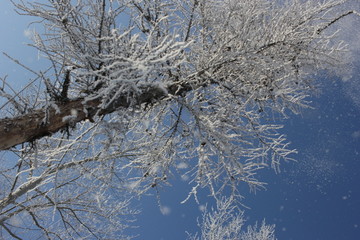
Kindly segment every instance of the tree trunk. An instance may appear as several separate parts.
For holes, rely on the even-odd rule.
[[[158,86],[153,85],[141,87],[142,93],[130,99],[128,97],[122,96],[108,105],[106,109],[100,107],[102,102],[101,98],[97,98],[85,101],[84,98],[80,98],[61,103],[59,102],[46,108],[35,111],[27,114],[12,118],[0,119],[0,150],[5,150],[22,143],[33,141],[42,137],[51,135],[66,127],[88,119],[91,120],[95,115],[99,116],[111,113],[117,109],[123,107],[128,107],[131,105],[139,105],[143,103],[151,103],[165,97],[168,93]],[[175,86],[169,86],[168,89],[169,93],[175,95],[182,94],[184,90],[179,91]]]
[[[62,103],[56,103],[57,109],[51,106],[46,109],[42,109],[23,115],[13,118],[0,119],[0,150],[4,150],[25,142],[28,142],[54,133],[67,126],[71,123],[75,124],[88,118],[88,115],[84,112],[92,106],[97,107],[100,102],[99,100],[86,103],[86,108],[83,102],[84,99],[77,99]]]

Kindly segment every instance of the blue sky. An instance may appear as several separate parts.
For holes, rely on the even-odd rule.
[[[266,190],[250,193],[244,188],[245,199],[243,203],[249,207],[245,212],[248,222],[252,224],[265,218],[268,223],[276,225],[276,235],[278,239],[295,240],[309,239],[314,240],[356,240],[360,238],[360,168],[360,65],[354,64],[354,70],[345,81],[338,78],[320,74],[316,77],[320,85],[321,94],[317,97],[311,98],[314,109],[306,109],[298,116],[290,115],[290,119],[283,120],[284,128],[282,132],[286,134],[292,143],[292,147],[298,150],[299,154],[293,157],[299,162],[284,163],[281,167],[282,172],[276,175],[271,169],[260,172],[261,179],[269,183]],[[186,198],[190,186],[181,181],[172,179],[172,187],[160,189],[159,201],[155,191],[152,196],[145,196],[133,206],[137,206],[143,210],[136,223],[139,227],[135,232],[142,235],[137,239],[164,240],[175,240],[186,239],[185,230],[193,234],[197,231],[197,218],[201,218],[200,208],[207,203],[211,204],[211,199],[206,197],[206,191],[200,195],[200,206],[192,199],[183,205],[179,203]],[[14,14],[10,1],[0,1],[0,28],[2,35],[0,39],[1,52],[6,52],[35,68],[40,68],[43,62],[39,61],[36,51],[26,46],[30,41],[26,36],[29,27],[29,18]],[[8,80],[19,86],[28,74],[1,54],[0,59],[0,76],[9,75]],[[354,22],[347,22],[344,26],[353,31]],[[360,33],[349,35],[352,40],[359,42],[356,38]],[[359,51],[354,56],[355,60],[360,58]],[[161,212],[158,204],[160,200],[162,206]],[[358,49],[358,45],[353,46]]]

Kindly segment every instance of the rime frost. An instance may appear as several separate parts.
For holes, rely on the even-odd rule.
[[[312,76],[320,69],[335,68],[341,59],[346,46],[333,40],[338,33],[334,27],[338,20],[352,13],[338,13],[337,9],[344,1],[340,0],[318,1],[287,1],[247,0],[184,0],[132,1],[90,0],[74,1],[54,0],[36,1],[17,1],[18,10],[25,14],[37,17],[45,29],[43,34],[34,33],[34,47],[50,61],[50,69],[34,73],[36,80],[29,81],[36,93],[24,101],[20,93],[10,96],[0,87],[0,96],[13,104],[11,110],[21,114],[30,106],[35,109],[45,106],[44,124],[40,124],[41,136],[48,135],[49,108],[53,108],[57,114],[61,114],[59,106],[68,106],[72,100],[80,100],[83,109],[72,109],[70,114],[62,118],[63,123],[72,123],[73,129],[66,129],[35,142],[29,137],[34,147],[14,150],[20,161],[10,167],[5,163],[0,170],[0,179],[5,184],[0,195],[1,211],[0,226],[8,226],[5,236],[16,235],[16,225],[6,224],[11,217],[18,214],[27,221],[34,236],[61,239],[82,237],[117,239],[123,236],[121,231],[129,225],[122,217],[135,213],[128,208],[129,200],[167,183],[169,178],[178,176],[191,185],[191,191],[185,199],[196,198],[200,189],[206,188],[218,204],[218,211],[205,216],[201,239],[217,239],[238,232],[243,220],[242,215],[232,215],[234,208],[222,200],[225,194],[231,199],[241,199],[240,184],[248,184],[251,189],[263,188],[265,183],[258,179],[256,174],[259,169],[270,167],[279,172],[281,162],[290,160],[296,151],[291,149],[276,120],[298,112],[309,104],[306,99],[313,87]],[[250,228],[238,239],[273,239],[273,227],[262,224],[259,228]],[[227,219],[225,213],[229,213],[229,225],[213,225]],[[28,181],[39,175],[43,182]],[[79,117],[83,111],[88,121]],[[261,233],[269,238],[256,238]],[[8,87],[4,77],[1,82]],[[57,219],[50,224],[48,219]]]

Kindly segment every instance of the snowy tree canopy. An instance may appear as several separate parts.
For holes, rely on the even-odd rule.
[[[3,189],[0,194],[0,224],[8,236],[19,239],[23,228],[16,223],[20,217],[27,221],[26,229],[49,239],[71,239],[79,237],[93,239],[120,239],[119,230],[126,228],[134,213],[128,208],[129,200],[167,182],[169,178],[182,177],[194,186],[186,199],[194,197],[201,188],[208,188],[211,195],[220,202],[223,195],[228,194],[233,198],[242,197],[237,187],[244,182],[254,189],[263,187],[264,183],[256,178],[256,171],[269,166],[278,171],[280,162],[291,160],[295,151],[289,145],[276,120],[309,105],[306,98],[314,90],[313,74],[320,70],[333,69],[340,65],[347,45],[337,39],[336,23],[346,17],[358,14],[350,9],[339,10],[347,1],[337,0],[322,1],[212,0],[38,0],[33,1],[15,0],[15,4],[20,14],[37,17],[44,29],[33,37],[33,45],[50,64],[42,71],[35,72],[13,59],[35,75],[20,93],[10,94],[11,85],[5,77],[1,78],[0,99],[0,110],[4,118],[0,120],[0,149],[5,152],[0,170]],[[259,229],[268,230],[269,236],[273,237],[271,227],[264,225]],[[10,152],[17,155],[18,161],[10,160]],[[204,230],[203,235],[223,228]],[[256,227],[243,234],[255,234]],[[243,239],[260,239],[249,235]]]

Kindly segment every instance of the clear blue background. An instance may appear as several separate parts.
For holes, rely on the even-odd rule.
[[[252,224],[265,218],[268,223],[276,225],[276,237],[281,240],[360,240],[360,96],[360,65],[355,65],[349,81],[343,81],[334,77],[328,78],[319,74],[318,79],[322,84],[320,88],[322,92],[320,96],[312,99],[315,109],[304,110],[301,115],[296,116],[292,115],[282,122],[285,126],[282,132],[286,134],[292,143],[292,147],[298,150],[299,154],[295,156],[297,163],[285,163],[281,166],[282,172],[276,175],[271,169],[260,172],[261,180],[268,182],[267,190],[250,193],[244,188],[245,199],[244,204],[250,208],[245,211],[248,223]],[[140,234],[139,239],[160,240],[175,240],[186,239],[186,231],[194,234],[197,230],[197,218],[201,219],[200,206],[191,199],[185,204],[180,204],[186,197],[191,187],[180,180],[171,179],[172,187],[160,189],[160,199],[155,191],[152,196],[145,196],[133,206],[143,209],[136,224],[140,227],[131,232]],[[36,50],[25,46],[30,42],[25,33],[27,29],[33,29],[35,25],[28,25],[31,20],[27,17],[17,15],[13,10],[11,3],[5,0],[0,2],[0,51],[5,52],[17,58],[35,69],[43,69],[44,61],[39,61]],[[30,75],[25,71],[2,55],[0,55],[0,76],[8,75],[8,81],[13,83],[18,89],[24,84]],[[204,205],[212,202],[204,192],[200,197],[200,204]],[[159,200],[164,209],[168,209],[167,214],[162,214],[159,208]],[[359,27],[352,25],[354,31]],[[360,57],[357,52],[355,59]],[[360,39],[353,39],[359,43]]]

